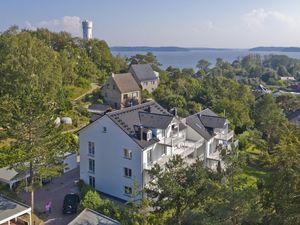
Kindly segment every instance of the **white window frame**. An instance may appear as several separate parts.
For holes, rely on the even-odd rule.
[[[124,194],[127,195],[131,195],[132,193],[132,187],[128,186],[124,186]]]
[[[90,156],[94,156],[95,154],[95,143],[91,141],[89,141],[88,144],[88,152]]]
[[[124,177],[128,178],[132,178],[132,169],[125,167],[124,168]]]
[[[124,158],[129,159],[131,160],[132,158],[132,150],[125,148],[124,147],[123,152]]]
[[[88,170],[90,173],[95,173],[95,160],[90,158],[89,157]],[[94,163],[91,163],[92,162]]]

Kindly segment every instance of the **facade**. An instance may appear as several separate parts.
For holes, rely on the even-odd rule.
[[[131,64],[129,71],[134,77],[137,83],[141,86],[143,90],[147,90],[150,94],[151,93],[158,87],[159,81],[159,76],[158,72],[153,71],[151,65],[147,64],[133,64],[132,66]]]
[[[132,186],[134,182],[140,187],[144,187],[149,183],[150,179],[148,172],[156,163],[162,166],[174,155],[180,155],[187,164],[193,163],[197,159],[203,160],[206,166],[215,169],[221,160],[220,154],[216,149],[217,144],[228,144],[232,137],[234,132],[228,132],[228,121],[224,118],[218,116],[209,110],[202,110],[200,119],[198,113],[182,120],[176,116],[176,109],[171,113],[153,101],[142,104],[107,113],[79,131],[80,145],[80,178],[86,183],[94,187],[99,191],[126,201],[130,200],[130,196],[132,192]]]
[[[92,21],[84,20],[82,23],[83,35],[83,39],[86,40],[92,39],[92,28],[93,26]]]
[[[131,106],[136,105],[141,103],[141,94],[139,85],[137,83],[133,77],[131,73],[126,73],[122,74],[114,74],[110,77],[106,83],[102,88],[101,93],[104,99],[106,104],[110,105],[112,108],[116,109],[120,109]]]

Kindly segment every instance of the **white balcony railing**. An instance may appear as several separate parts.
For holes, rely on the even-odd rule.
[[[227,133],[226,132],[222,133],[217,133],[215,137],[217,139],[223,140],[227,141],[233,138],[234,134],[234,131],[231,131]]]
[[[175,155],[180,155],[184,160],[186,162],[189,164],[193,161],[197,160],[196,159],[194,156],[190,157],[187,157],[194,153],[196,149],[203,145],[204,141],[205,140],[201,140],[196,142],[189,140],[185,140],[180,147],[173,149],[173,151],[168,155],[162,155],[159,159],[152,162],[146,163],[143,164],[144,169],[148,170],[152,168],[156,163],[161,166],[163,166]]]

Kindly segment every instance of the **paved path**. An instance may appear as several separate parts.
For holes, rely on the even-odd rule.
[[[66,225],[77,216],[75,215],[62,215],[62,208],[64,196],[69,193],[79,193],[79,191],[75,183],[75,182],[79,180],[79,166],[78,168],[68,172],[59,177],[53,179],[51,183],[46,185],[43,187],[36,190],[35,195],[35,207],[36,211],[41,212],[45,212],[45,205],[48,201],[52,200],[52,212],[49,216],[43,215],[45,223],[43,224],[52,225]],[[20,193],[20,197],[29,204],[30,202],[30,193],[23,192]]]
[[[73,100],[71,101],[74,102],[75,102],[83,98],[84,96],[89,94],[93,92],[95,89],[100,88],[100,86],[96,83],[91,83],[91,89],[90,89],[86,92]]]

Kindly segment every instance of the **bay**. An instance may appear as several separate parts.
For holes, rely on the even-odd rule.
[[[245,56],[251,54],[258,54],[263,56],[272,54],[273,55],[286,55],[289,57],[300,59],[300,52],[290,52],[260,51],[250,51],[246,49],[230,49],[226,50],[201,50],[179,51],[153,51],[152,53],[157,56],[158,61],[162,64],[162,68],[165,69],[169,66],[180,68],[196,68],[197,62],[201,59],[205,59],[214,65],[217,58],[221,58],[225,61],[232,62],[237,59]],[[112,51],[112,54],[116,55],[119,54],[123,56],[129,57],[133,56],[137,54],[146,54],[146,51]]]

